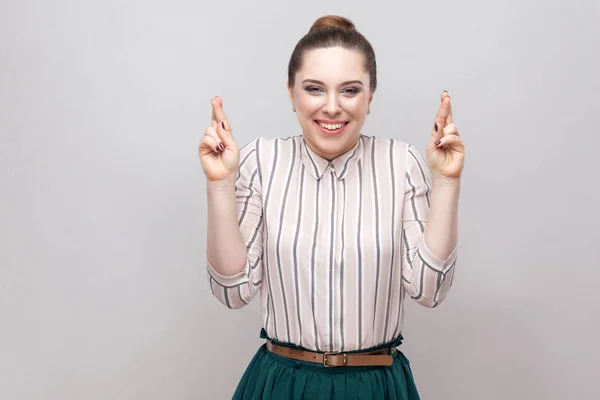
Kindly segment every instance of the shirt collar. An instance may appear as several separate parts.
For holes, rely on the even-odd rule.
[[[332,169],[338,180],[343,180],[354,168],[358,163],[362,157],[364,145],[363,142],[363,136],[361,135],[355,146],[348,151],[332,160],[331,162],[318,155],[309,147],[304,138],[302,138],[301,151],[301,159],[306,169],[315,180],[320,180],[328,167]]]

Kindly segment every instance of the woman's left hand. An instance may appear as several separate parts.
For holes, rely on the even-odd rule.
[[[428,163],[434,179],[442,177],[448,179],[459,179],[463,170],[465,153],[465,147],[452,118],[451,100],[448,93],[444,91],[441,96],[441,103],[435,119],[431,137],[426,149]]]

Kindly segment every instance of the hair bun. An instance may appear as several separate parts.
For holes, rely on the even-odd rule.
[[[341,16],[333,15],[327,15],[317,19],[310,28],[309,33],[319,29],[326,28],[339,28],[352,30],[356,30],[355,26],[352,21],[347,18]]]

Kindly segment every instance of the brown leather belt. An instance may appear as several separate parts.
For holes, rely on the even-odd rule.
[[[281,346],[273,343],[268,339],[266,345],[267,349],[273,353],[281,356],[301,361],[305,361],[322,364],[326,367],[359,366],[391,366],[393,362],[392,355],[396,352],[396,348],[387,348],[375,351],[362,353],[317,352],[308,351]]]

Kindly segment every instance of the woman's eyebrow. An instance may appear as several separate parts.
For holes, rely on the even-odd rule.
[[[362,81],[358,80],[352,80],[348,81],[342,82],[340,86],[344,86],[350,84],[356,84],[363,85]],[[306,79],[301,82],[303,83],[313,83],[322,85],[326,85],[321,81],[313,79]]]

